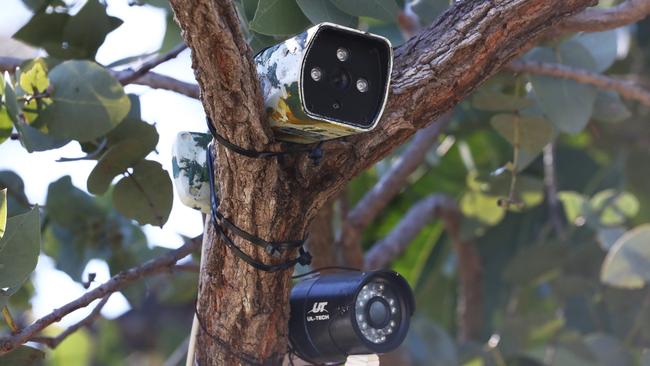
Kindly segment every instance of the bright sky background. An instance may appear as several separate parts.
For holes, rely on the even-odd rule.
[[[86,180],[95,163],[91,161],[60,163],[54,161],[61,157],[76,157],[85,155],[75,141],[58,150],[30,154],[16,141],[8,141],[0,145],[0,170],[14,170],[24,181],[27,196],[32,203],[44,204],[49,183],[65,175],[70,175],[74,185],[86,191]],[[125,92],[141,95],[142,120],[156,124],[160,138],[157,148],[158,154],[153,153],[147,158],[159,161],[167,171],[171,173],[171,147],[177,133],[181,131],[205,131],[204,113],[200,102],[171,92],[155,90],[146,87],[128,85]],[[97,55],[98,62],[105,64],[127,57],[156,51],[160,46],[165,29],[165,11],[147,6],[128,6],[128,0],[108,0],[108,13],[123,20],[124,24],[109,35]],[[78,297],[85,291],[80,284],[73,281],[64,273],[54,269],[53,262],[48,258],[41,255],[34,278],[37,297],[32,301],[35,317],[37,318]],[[162,229],[149,225],[144,228],[151,244],[175,248],[183,244],[179,234],[191,237],[198,235],[203,231],[200,212],[184,207],[176,196],[170,218]],[[10,44],[9,37],[31,18],[31,13],[23,5],[22,0],[3,0],[3,10],[0,14],[0,56],[33,57],[40,55],[39,51]],[[188,50],[184,51],[179,57],[158,67],[154,70],[184,81],[195,82]],[[127,300],[119,294],[114,294],[101,313],[110,318],[118,316],[129,308]],[[109,279],[108,267],[103,261],[92,260],[85,271],[97,273],[95,286]],[[92,309],[92,305],[65,318],[62,325],[69,324],[84,317]]]

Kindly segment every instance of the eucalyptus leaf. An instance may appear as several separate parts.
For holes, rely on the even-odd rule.
[[[650,280],[650,237],[650,225],[646,224],[637,227],[621,236],[612,247],[609,251],[602,265],[600,276],[602,282],[611,286],[630,289],[639,289],[644,287]]]
[[[610,122],[614,123],[621,122],[631,117],[632,113],[621,99],[618,93],[610,91],[599,91],[594,105],[593,118],[602,122]]]
[[[330,22],[349,27],[355,28],[358,22],[357,18],[346,13],[339,9],[329,0],[296,0],[297,3],[302,11],[312,23],[317,24],[323,22]]]
[[[110,147],[102,156],[95,167],[89,175],[87,182],[87,187],[89,192],[96,195],[105,193],[113,179],[118,175],[126,172],[128,168],[132,167],[142,160],[156,145],[158,137],[156,133],[155,140],[149,141],[142,141],[135,138],[131,139],[127,139]]]
[[[0,105],[0,144],[5,141],[10,137],[13,130],[13,126],[12,119],[9,114],[7,107],[3,105]]]
[[[571,40],[581,44],[585,49],[589,51],[595,63],[595,67],[594,71],[598,72],[602,72],[608,69],[613,64],[616,59],[617,53],[617,28],[602,32],[589,32],[581,33],[573,37]]]
[[[99,47],[103,44],[107,34],[119,27],[123,22],[118,18],[106,15],[106,6],[102,4],[97,0],[88,0],[78,13],[68,20],[63,30],[63,41],[83,52],[78,58],[84,58],[93,59]]]
[[[90,61],[75,61],[64,62],[52,69],[49,75],[54,88],[50,98],[55,102],[40,113],[38,119],[45,121],[52,136],[65,139],[74,139],[80,141],[89,141],[104,135],[119,124],[129,112],[130,102],[118,80],[112,77],[105,69]]]
[[[19,287],[29,276],[35,269],[40,251],[40,234],[39,213],[37,205],[30,212],[12,217],[7,220],[7,225],[5,234],[0,241],[0,288],[6,288]]]
[[[171,180],[168,174],[158,162],[144,160],[133,167],[133,172],[119,181],[116,185],[113,194],[113,202],[117,210],[126,216],[134,219],[142,225],[147,224],[154,224],[162,227],[167,220],[171,211],[173,198],[173,190]]]
[[[590,201],[591,209],[593,213],[599,213],[598,219],[600,224],[608,226],[623,224],[627,219],[632,218],[638,213],[640,206],[638,199],[630,193],[626,192],[619,192],[612,189],[608,189],[597,193]]]
[[[249,24],[250,29],[259,33],[267,35],[292,35],[302,32],[310,23],[294,0],[260,0],[253,19]]]
[[[591,117],[596,96],[596,92],[594,88],[575,81],[536,75],[538,76],[529,76],[533,87],[535,97],[544,113],[553,124],[561,131],[568,133],[577,133],[583,130]],[[527,55],[528,59],[544,62],[557,63],[592,70],[596,68],[595,62],[589,52],[577,42],[566,42],[556,51],[546,48],[536,48]]]
[[[357,0],[353,1],[345,0],[331,0],[333,4],[343,11],[351,15],[358,16],[363,16],[370,17],[390,22],[396,22],[400,9],[395,0]]]
[[[255,14],[258,4],[259,0],[242,0],[242,3],[245,15],[247,20],[250,21],[254,18]]]
[[[480,192],[470,191],[464,194],[460,202],[460,206],[462,211],[465,216],[476,219],[485,224],[492,226],[498,224],[503,218],[505,214],[505,210],[497,205],[498,198],[493,196],[486,195]]]
[[[18,215],[29,211],[31,207],[27,198],[24,192],[24,184],[22,180],[15,172],[7,170],[2,170],[0,173],[0,189],[7,188],[7,216],[9,217]]]
[[[580,217],[584,218],[589,212],[589,208],[587,202],[587,198],[581,194],[577,192],[569,191],[562,191],[558,193],[559,200],[563,203],[564,211],[568,222],[572,223],[576,223],[578,218]]]
[[[515,145],[518,139],[519,146],[525,149],[529,152],[539,152],[551,141],[554,135],[553,126],[544,118],[537,116],[522,116],[515,114],[497,114],[491,118],[491,124],[510,144]]]

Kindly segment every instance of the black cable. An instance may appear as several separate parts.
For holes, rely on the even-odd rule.
[[[273,242],[266,241],[247,232],[238,227],[219,213],[218,209],[220,204],[216,193],[213,167],[214,163],[211,148],[212,144],[209,144],[206,151],[206,157],[208,168],[211,208],[211,220],[214,227],[217,232],[234,254],[256,269],[268,272],[274,272],[291,268],[297,264],[307,265],[311,263],[312,256],[302,247],[306,239],[289,241]],[[283,251],[299,248],[299,256],[288,261],[278,264],[269,265],[256,260],[241,250],[230,238],[225,232],[220,223],[225,226],[234,233],[244,239],[264,248],[270,254],[278,254]]]
[[[241,155],[253,158],[261,158],[274,157],[292,154],[303,153],[308,153],[309,157],[315,165],[319,165],[324,155],[322,148],[323,141],[321,141],[314,147],[308,147],[301,144],[290,144],[285,142],[288,146],[287,150],[278,152],[250,150],[234,144],[218,133],[215,128],[210,117],[206,115],[206,122],[211,133],[217,142],[223,146]]]

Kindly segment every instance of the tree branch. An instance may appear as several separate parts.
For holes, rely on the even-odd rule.
[[[370,191],[368,191],[350,212],[342,222],[343,226],[338,241],[345,257],[346,264],[355,267],[361,267],[363,259],[362,250],[359,241],[364,230],[372,221],[402,189],[408,181],[408,177],[417,169],[425,159],[427,154],[451,120],[451,113],[443,116],[435,123],[417,132],[409,146],[401,155],[399,159],[381,178]]]
[[[577,82],[594,86],[600,89],[614,91],[620,94],[624,98],[637,101],[647,106],[650,106],[650,92],[639,86],[633,82],[614,78],[596,73],[559,64],[529,61],[516,60],[507,65],[505,69],[518,73],[526,73],[549,76],[573,80]]]
[[[108,69],[112,76],[121,81],[122,85],[131,84],[135,84],[147,86],[156,89],[162,89],[172,91],[195,99],[199,99],[199,89],[198,85],[181,81],[168,76],[149,71],[135,80],[131,80],[135,71],[131,70],[122,70],[118,71]],[[8,71],[13,73],[21,64],[27,60],[11,57],[0,57],[0,72]]]
[[[124,76],[124,77],[119,79],[122,84],[125,85],[133,82],[143,76],[157,66],[165,62],[175,58],[183,51],[188,48],[185,43],[180,43],[173,48],[168,52],[144,63],[136,70],[130,70],[130,74]]]
[[[583,31],[584,32],[594,32],[603,31],[620,27],[640,21],[650,14],[650,0],[627,0],[620,4],[609,8],[590,8],[572,17],[567,18],[561,22],[557,27],[552,30],[554,34]]]
[[[177,249],[173,250],[162,256],[148,261],[141,265],[119,273],[103,284],[86,293],[75,300],[59,308],[54,310],[49,314],[37,320],[29,326],[23,329],[19,332],[8,337],[0,338],[0,355],[8,352],[20,345],[30,340],[48,326],[59,321],[65,316],[76,310],[87,306],[95,300],[111,294],[121,289],[143,277],[152,275],[172,270],[178,260],[183,258],[199,248],[201,244],[201,237],[197,237],[187,242],[182,246]]]
[[[112,293],[109,293],[100,300],[100,301],[90,314],[80,321],[72,325],[55,337],[42,337],[38,336],[30,338],[29,341],[31,341],[44,344],[53,350],[55,348],[69,336],[75,332],[83,327],[90,326],[100,315],[102,309],[106,304]]]
[[[434,218],[441,217],[446,211],[453,210],[457,211],[456,205],[455,201],[446,195],[438,194],[434,194],[423,199],[412,206],[407,213],[395,227],[386,237],[374,244],[366,254],[364,260],[364,268],[368,270],[383,268],[387,267],[390,263],[401,255],[412,241],[420,232],[424,226],[431,222]]]

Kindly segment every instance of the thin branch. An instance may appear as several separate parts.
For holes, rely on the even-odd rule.
[[[157,66],[163,63],[175,58],[183,51],[188,48],[185,43],[180,43],[173,48],[168,52],[142,64],[138,69],[132,70],[130,74],[123,77],[118,80],[124,85],[132,83],[150,71]]]
[[[517,73],[526,73],[549,76],[573,80],[577,82],[594,86],[600,89],[615,91],[624,98],[637,101],[647,106],[650,106],[650,91],[644,89],[633,82],[614,78],[596,73],[559,64],[531,61],[526,61],[518,60],[512,62],[504,68]]]
[[[390,233],[386,237],[374,244],[366,254],[364,260],[364,269],[372,269],[385,268],[405,251],[414,238],[419,234],[423,227],[442,215],[443,211],[452,210],[457,211],[456,204],[453,199],[445,195],[435,194],[425,198],[413,205],[407,213]]]
[[[198,85],[181,81],[167,76],[150,71],[129,83],[131,84],[144,85],[156,89],[162,89],[171,91],[185,95],[191,98],[198,99],[200,92]],[[26,60],[12,57],[0,57],[0,72],[8,71],[12,73]],[[108,70],[112,76],[121,81],[131,78],[134,72],[130,70]],[[122,85],[127,85],[123,81]]]
[[[361,247],[357,244],[363,232],[370,223],[402,189],[406,185],[408,178],[420,165],[425,159],[427,154],[451,120],[451,114],[445,114],[429,126],[417,132],[409,146],[400,157],[398,162],[392,166],[390,170],[382,176],[379,182],[370,190],[364,196],[348,214],[344,221],[339,240],[348,265],[361,266],[362,256]]]
[[[556,34],[581,31],[586,32],[594,32],[603,31],[620,27],[640,21],[650,14],[650,0],[627,0],[620,4],[609,8],[589,8],[574,16],[564,19],[552,32]]]
[[[558,199],[558,193],[556,173],[554,143],[552,141],[543,149],[544,176],[544,180],[546,199],[548,205],[550,222],[557,236],[561,237],[563,234],[563,221],[560,214],[562,213],[560,203]]]
[[[45,337],[39,336],[33,337],[28,340],[35,342],[44,344],[50,348],[54,349],[69,336],[81,328],[89,326],[101,315],[101,311],[108,301],[112,293],[109,293],[101,299],[99,303],[95,307],[87,317],[69,327],[55,337]]]
[[[148,261],[143,264],[119,273],[103,284],[86,293],[75,300],[59,308],[54,310],[49,314],[37,320],[29,326],[17,333],[8,337],[0,338],[0,355],[4,354],[33,338],[37,334],[50,325],[61,320],[65,316],[76,310],[87,306],[95,300],[120,290],[130,284],[141,278],[168,271],[175,267],[177,261],[193,252],[201,246],[201,237],[197,237],[187,242],[182,246],[177,249],[170,251],[164,255]]]

